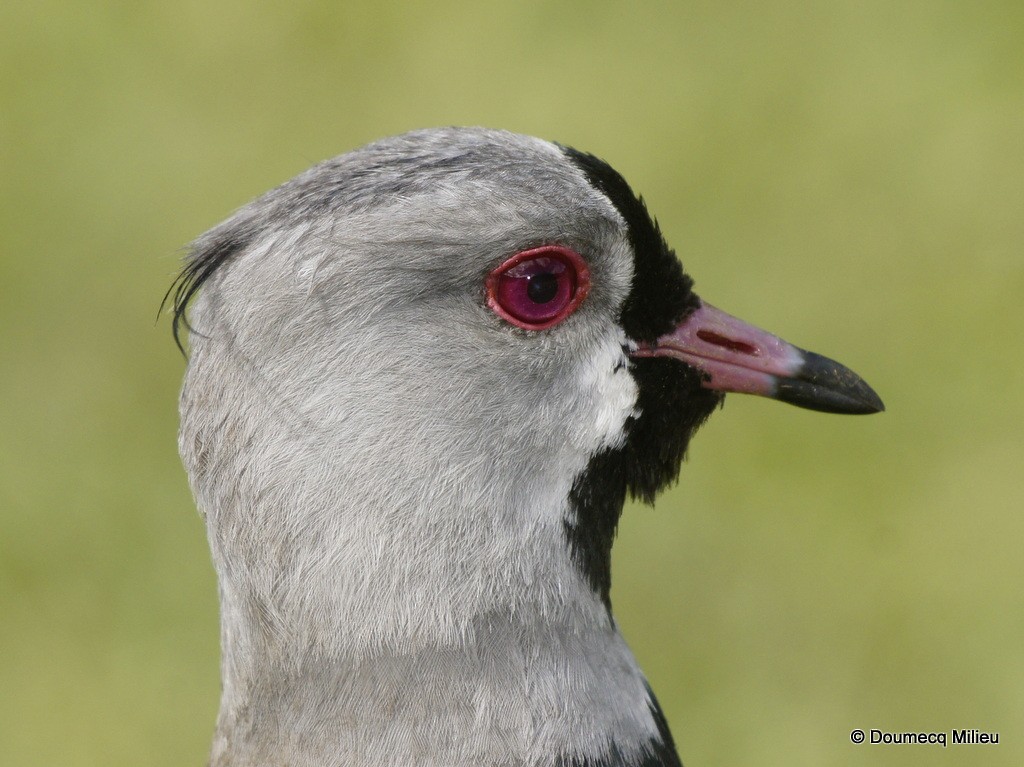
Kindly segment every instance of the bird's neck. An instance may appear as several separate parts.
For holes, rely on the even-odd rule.
[[[356,766],[446,767],[509,765],[604,764],[608,754],[641,755],[659,735],[645,680],[611,620],[582,624],[548,624],[498,612],[474,620],[462,637],[449,642],[400,644],[355,652],[340,647],[312,647],[307,638],[284,632],[268,635],[261,626],[238,624],[229,604],[223,629],[223,695],[211,763],[215,767],[245,767],[286,764],[296,767]]]
[[[636,386],[626,369],[620,339],[612,339],[596,360],[578,364],[570,380],[588,382],[563,412],[540,406],[520,412],[490,401],[441,400],[452,407],[438,414],[435,392],[460,390],[454,382],[407,386],[411,375],[382,390],[375,377],[289,379],[287,387],[276,384],[275,367],[248,368],[250,358],[220,349],[215,340],[194,348],[181,405],[180,450],[206,523],[221,594],[223,693],[212,762],[217,767],[289,764],[293,767],[461,767],[634,764],[624,756],[648,751],[659,730],[645,683],[567,529],[582,522],[572,502],[573,488],[595,454],[621,444],[636,402]],[[466,392],[501,392],[508,383],[499,375],[483,386],[480,369]],[[525,401],[543,403],[550,383],[540,378],[519,393]],[[374,369],[347,355],[345,370]],[[480,440],[481,414],[485,414],[493,438]],[[299,375],[312,369],[297,363],[287,368]],[[403,424],[403,429],[380,430],[380,423]]]

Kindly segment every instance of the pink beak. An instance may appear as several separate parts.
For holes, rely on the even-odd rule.
[[[831,359],[801,349],[703,302],[700,307],[671,332],[658,338],[654,346],[644,345],[634,352],[633,357],[670,357],[680,360],[705,374],[704,387],[712,390],[754,394],[769,397],[810,409],[841,414],[866,414],[884,411],[884,405],[876,393],[854,372]]]

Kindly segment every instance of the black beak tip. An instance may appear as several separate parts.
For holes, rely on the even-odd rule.
[[[848,368],[833,360],[818,354],[801,350],[804,358],[803,364],[792,378],[777,378],[775,398],[802,407],[823,412],[842,414],[871,414],[885,411],[885,406],[878,394],[859,376]]]

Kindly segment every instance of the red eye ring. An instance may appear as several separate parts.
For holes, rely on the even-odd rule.
[[[558,324],[571,314],[585,298],[590,288],[589,268],[583,258],[573,250],[562,246],[548,245],[519,252],[506,260],[488,275],[485,285],[488,306],[499,316],[515,326],[529,330],[543,330]]]

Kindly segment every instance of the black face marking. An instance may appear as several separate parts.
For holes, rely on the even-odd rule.
[[[233,256],[249,246],[249,238],[237,236],[218,240],[204,249],[191,251],[185,267],[165,295],[161,304],[161,312],[169,299],[173,311],[172,330],[175,341],[180,351],[185,354],[181,338],[182,327],[193,333],[186,314],[188,305],[205,282],[226,262]]]
[[[610,565],[612,544],[626,494],[650,504],[661,489],[676,479],[691,436],[721,400],[721,395],[702,388],[700,372],[676,360],[664,358],[644,358],[631,361],[630,370],[638,385],[638,417],[627,420],[625,445],[596,454],[575,481],[569,499],[575,517],[565,523],[569,542],[586,578],[610,610]],[[701,304],[688,277],[641,200],[615,170],[595,156],[563,147],[565,154],[582,170],[591,184],[608,197],[625,221],[635,260],[633,284],[621,310],[620,323],[632,341],[651,343],[670,331]]]
[[[567,147],[561,147],[569,159],[582,170],[591,184],[609,199],[625,220],[635,260],[634,279],[631,290],[623,304],[620,321],[627,334],[635,341],[650,343],[671,330],[700,305],[699,299],[692,291],[693,281],[684,271],[674,252],[666,243],[655,220],[650,216],[642,199],[635,195],[623,177],[606,163],[595,156]]]

